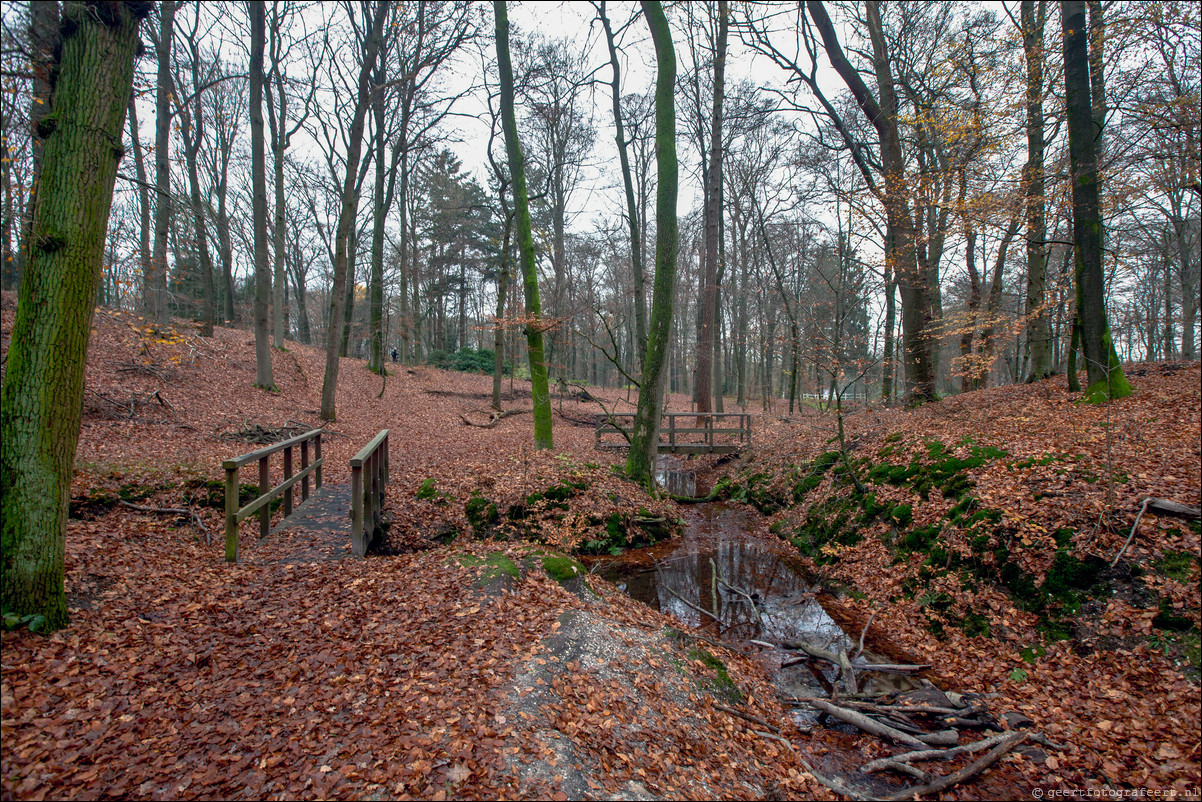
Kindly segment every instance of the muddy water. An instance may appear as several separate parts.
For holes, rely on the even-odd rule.
[[[784,696],[797,696],[828,692],[837,671],[823,662],[803,662],[782,668],[780,664],[794,655],[778,649],[767,651],[749,641],[758,640],[775,643],[802,641],[833,651],[855,653],[859,634],[843,632],[824,606],[836,603],[832,598],[818,595],[791,549],[766,531],[764,520],[755,510],[742,505],[713,502],[679,507],[686,522],[683,538],[625,554],[618,559],[598,561],[593,569],[635,599],[679,619],[684,624],[760,655]],[[865,672],[860,678],[866,692],[881,692],[916,687],[909,678]],[[695,478],[678,477],[674,466],[664,466],[661,485],[695,489]],[[866,650],[863,657],[869,662],[890,662]],[[670,491],[680,495],[693,495],[694,491]]]

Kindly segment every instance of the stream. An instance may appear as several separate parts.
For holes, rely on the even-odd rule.
[[[686,524],[682,538],[625,553],[616,558],[595,560],[593,570],[635,599],[679,619],[682,623],[758,656],[764,661],[779,692],[786,697],[828,695],[838,670],[822,661],[801,661],[781,667],[797,653],[753,645],[752,640],[772,642],[803,641],[834,652],[846,651],[850,656],[857,650],[860,633],[845,632],[828,612],[839,604],[809,580],[795,552],[767,531],[764,519],[751,507],[725,502],[709,502],[680,506]],[[664,456],[657,463],[656,480],[673,494],[693,496],[696,492],[696,473],[684,470],[679,459]],[[908,690],[919,686],[911,677],[867,672],[860,676],[863,691],[874,693]],[[863,657],[869,663],[894,662],[865,649]],[[809,720],[803,713],[797,723]]]

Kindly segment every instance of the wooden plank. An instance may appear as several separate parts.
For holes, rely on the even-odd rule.
[[[382,442],[388,437],[389,429],[383,429],[365,446],[350,460],[350,467],[362,467],[365,462]]]
[[[270,480],[269,471],[269,456],[265,455],[259,458],[259,483],[258,485],[260,493],[268,485]],[[260,512],[260,537],[265,539],[270,534],[270,508],[266,505],[262,505]]]
[[[313,429],[308,432],[255,451],[250,452],[223,462],[223,467],[227,469],[240,467],[275,453],[285,448],[296,445],[308,440],[320,438],[321,429]]]
[[[260,511],[262,507],[276,497],[285,489],[292,486],[313,472],[319,471],[324,461],[318,459],[302,472],[297,474],[290,479],[286,480],[244,507],[236,511],[235,516],[237,521],[241,521],[246,517]],[[237,490],[234,493],[235,503],[237,498]]]
[[[288,479],[292,477],[293,473],[292,446],[284,449],[283,465],[284,479]],[[291,516],[293,512],[293,491],[291,486],[284,491],[284,515],[285,519]]]
[[[236,562],[238,553],[238,533],[237,518],[239,495],[238,468],[227,468],[225,480],[225,549],[227,562]]]

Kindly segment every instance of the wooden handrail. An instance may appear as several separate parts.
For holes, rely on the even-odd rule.
[[[383,517],[383,507],[389,472],[389,429],[383,429],[362,449],[350,461],[351,473],[352,545],[356,556],[363,557],[375,536]]]
[[[293,486],[302,482],[302,502],[310,496],[309,479],[311,473],[315,476],[315,488],[320,489],[322,485],[322,467],[324,463],[321,452],[321,439],[322,429],[318,428],[272,445],[222,462],[225,473],[225,515],[226,561],[236,563],[238,552],[238,522],[257,511],[260,517],[260,537],[266,537],[270,531],[270,502],[284,493],[284,514],[286,519],[293,514]],[[256,461],[259,468],[259,495],[243,507],[239,507],[240,491],[238,472],[241,467]],[[269,490],[264,490],[270,480],[269,461],[270,455],[283,451],[283,481]],[[301,450],[301,470],[293,475],[292,449],[299,445]],[[314,444],[313,462],[309,461],[309,442]]]
[[[751,446],[751,413],[664,412],[660,417],[668,423],[660,429],[661,436],[666,436],[667,441],[659,442],[659,450],[671,452],[704,453],[732,452]],[[594,415],[596,448],[627,448],[627,443],[602,442],[603,435],[623,433],[621,424],[632,423],[636,413],[598,413]],[[680,427],[676,426],[677,418],[696,420],[701,418],[702,425]],[[715,436],[734,435],[738,445],[715,441]],[[686,437],[683,442],[677,436],[702,435],[700,441],[691,441]],[[730,419],[736,419],[737,425],[718,426]]]

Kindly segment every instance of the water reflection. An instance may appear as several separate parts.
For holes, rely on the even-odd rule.
[[[858,636],[845,633],[817,600],[796,560],[776,542],[748,535],[763,527],[758,514],[744,507],[707,502],[689,510],[684,538],[638,552],[601,566],[598,572],[633,598],[678,618],[684,625],[708,631],[727,642],[761,640],[776,643],[803,641],[834,652],[856,652]],[[775,671],[777,686],[790,697],[828,689],[837,672],[825,663],[799,663],[794,668]],[[870,676],[879,690],[913,687],[909,678]],[[871,662],[884,662],[866,650],[864,658]]]
[[[679,458],[669,455],[657,455],[654,476],[657,485],[672,495],[692,497],[696,496],[696,472],[691,470],[684,470],[684,464]]]

